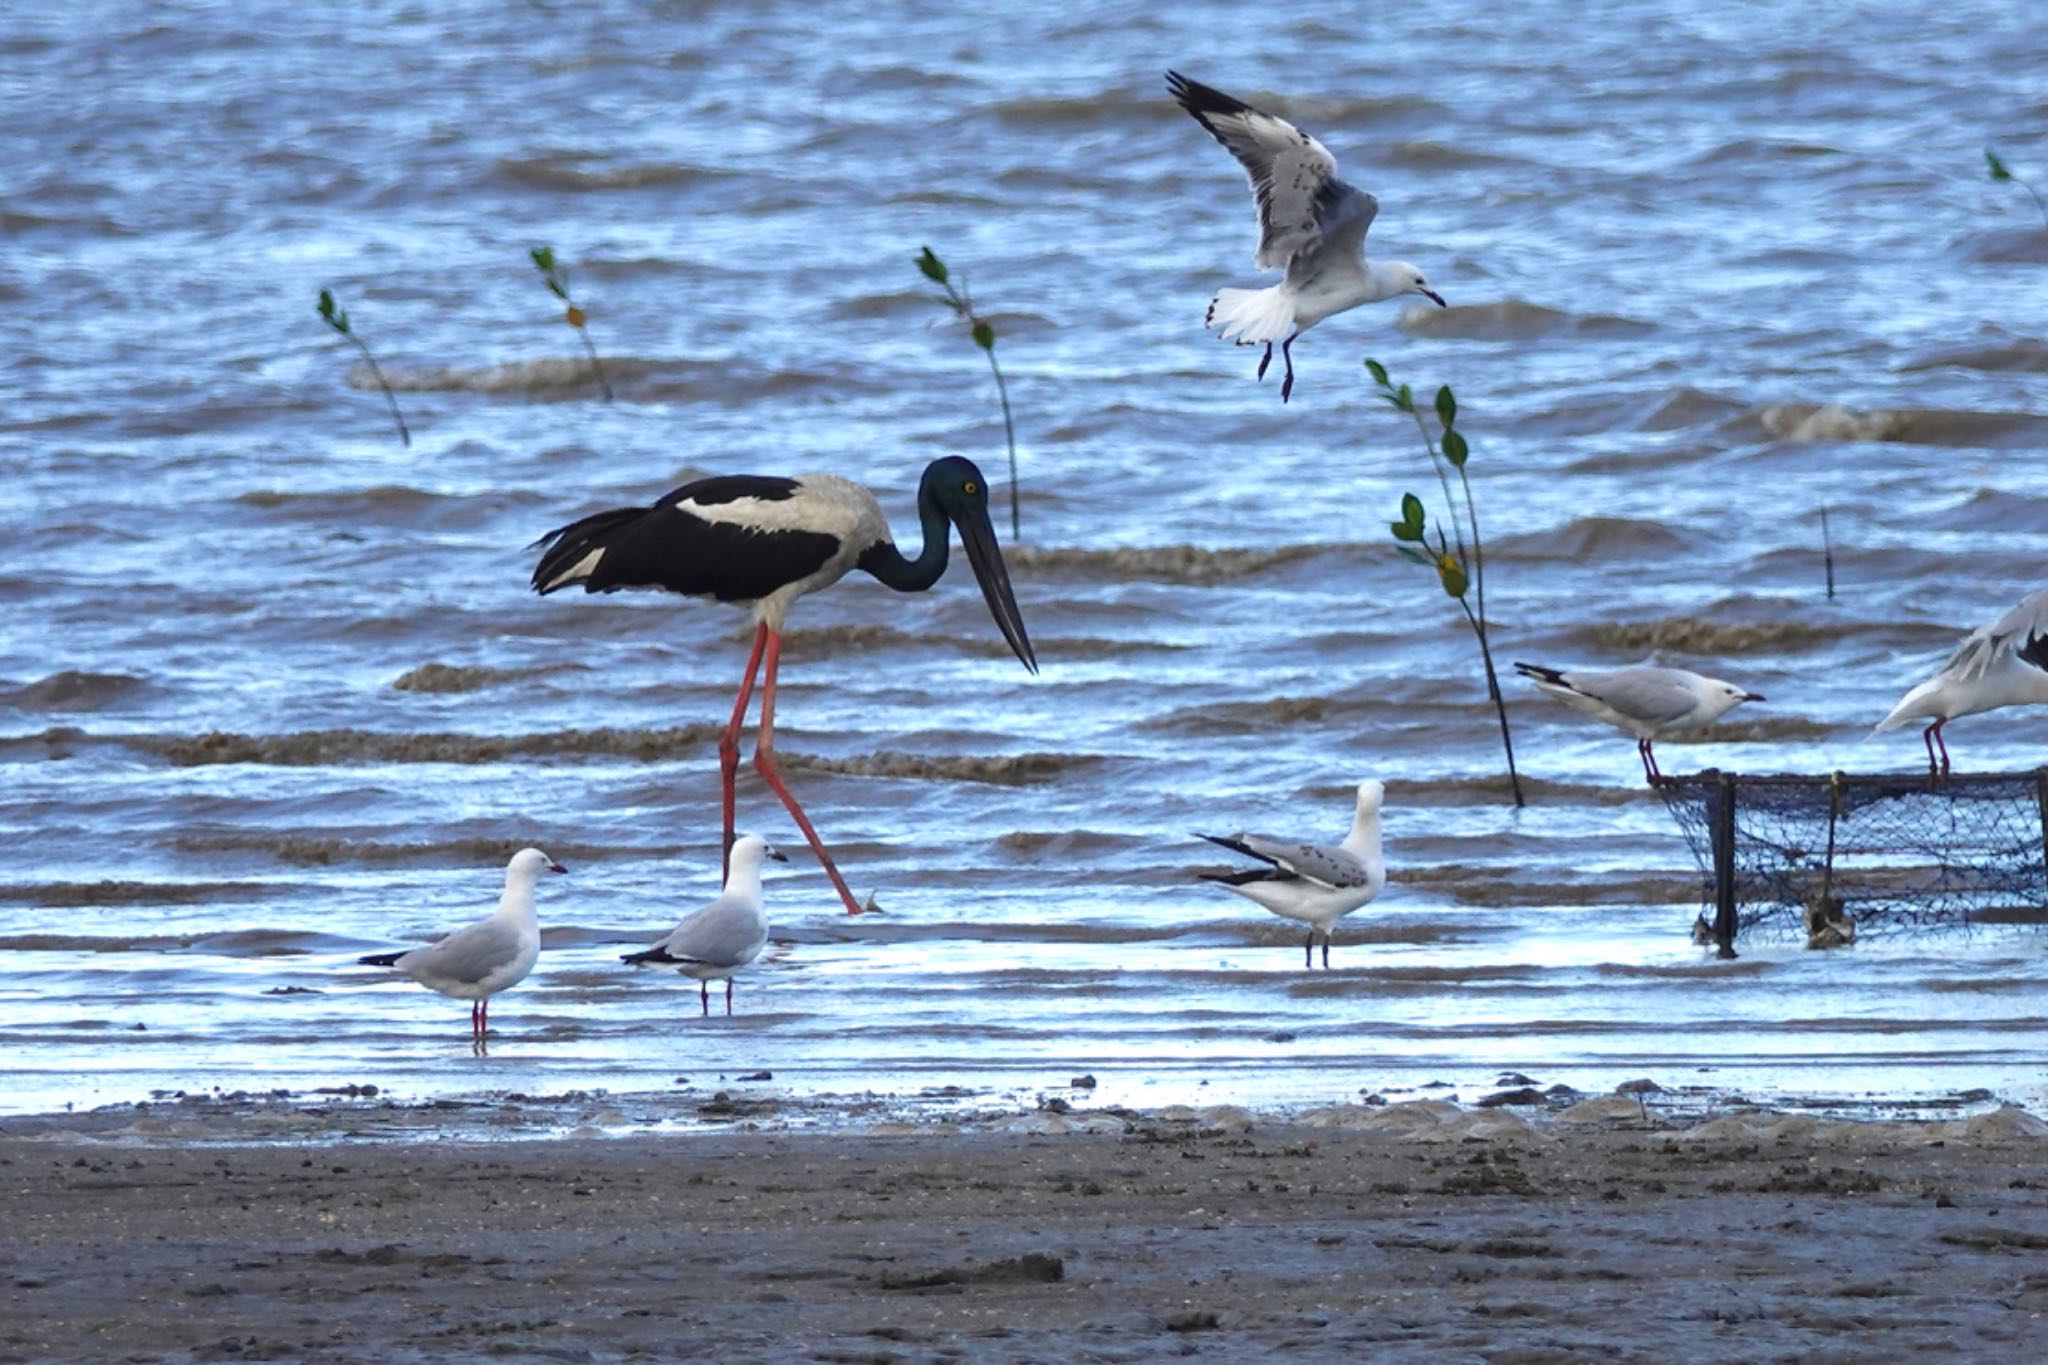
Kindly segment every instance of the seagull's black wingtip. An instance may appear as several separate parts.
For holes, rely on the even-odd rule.
[[[1241,101],[1201,82],[1193,80],[1173,70],[1167,72],[1167,88],[1185,110],[1198,118],[1205,114],[1231,115],[1255,111]]]

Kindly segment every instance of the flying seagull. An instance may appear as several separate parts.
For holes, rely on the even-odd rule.
[[[1951,764],[1942,729],[1949,720],[2011,705],[2048,704],[2048,588],[2030,594],[1997,620],[1969,634],[1936,676],[1912,688],[1874,729],[1873,734],[1892,730],[1918,718],[1933,721],[1923,732],[1932,775],[1948,776]]]
[[[1308,923],[1305,966],[1313,968],[1317,935],[1322,938],[1322,964],[1327,970],[1331,930],[1338,919],[1373,900],[1385,886],[1386,872],[1381,850],[1380,813],[1385,787],[1378,780],[1367,780],[1358,787],[1352,828],[1339,845],[1320,845],[1244,833],[1227,836],[1200,835],[1204,839],[1260,861],[1264,866],[1237,872],[1201,874],[1203,879],[1221,883],[1279,916]]]
[[[727,1016],[732,1014],[733,976],[755,960],[767,943],[769,932],[762,891],[761,870],[764,858],[787,862],[786,856],[757,836],[747,835],[736,839],[730,854],[730,865],[723,892],[716,900],[686,916],[670,933],[646,951],[622,956],[623,961],[633,964],[674,965],[681,974],[700,981],[700,1001],[703,1015],[708,1017],[708,982],[715,979],[724,979]]]
[[[1712,722],[1738,703],[1765,700],[1762,695],[1684,669],[1646,665],[1611,671],[1562,670],[1518,661],[1513,666],[1540,689],[1583,712],[1634,734],[1647,779],[1654,784],[1664,779],[1653,752],[1654,739]]]
[[[471,1015],[473,1041],[480,1049],[487,1035],[488,998],[525,980],[537,961],[540,943],[535,902],[536,881],[542,872],[564,873],[567,869],[536,848],[527,848],[514,855],[507,868],[504,888],[496,912],[429,945],[411,950],[360,957],[360,965],[394,968],[440,994],[473,1001]]]
[[[1262,380],[1279,341],[1285,370],[1280,392],[1284,403],[1290,398],[1294,380],[1290,344],[1300,333],[1324,319],[1357,306],[1413,293],[1446,307],[1444,298],[1429,287],[1420,268],[1406,261],[1366,261],[1363,240],[1378,210],[1377,198],[1337,178],[1336,160],[1318,140],[1290,123],[1171,70],[1167,86],[1181,106],[1241,163],[1248,174],[1259,214],[1261,238],[1254,262],[1260,269],[1283,269],[1282,282],[1262,289],[1224,288],[1210,302],[1204,324],[1238,345],[1266,345],[1256,376]]]
[[[933,588],[948,566],[949,527],[957,527],[971,567],[998,628],[1030,673],[1038,670],[987,510],[987,484],[976,464],[960,456],[930,462],[920,480],[916,504],[923,538],[919,557],[909,561],[896,546],[877,500],[866,487],[829,473],[793,477],[730,475],[702,479],[672,490],[650,506],[601,511],[546,533],[535,545],[543,551],[530,584],[541,595],[580,585],[587,593],[646,587],[738,605],[751,611],[757,628],[736,703],[719,745],[727,872],[734,839],[739,736],[758,672],[764,681],[754,765],[794,818],[850,914],[863,912],[815,831],[784,783],[773,760],[773,727],[779,658],[786,615],[799,597],[830,586],[856,567],[901,593]]]

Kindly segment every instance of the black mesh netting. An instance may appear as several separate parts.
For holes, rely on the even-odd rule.
[[[1931,786],[1928,776],[1744,776],[1713,771],[1662,780],[1657,786],[1703,870],[1709,923],[1732,889],[1733,935],[1758,928],[1800,933],[1808,911],[1831,900],[1840,904],[1861,932],[1916,930],[1989,923],[2042,923],[2048,902],[2048,768],[2037,772],[1997,775],[1956,775]]]

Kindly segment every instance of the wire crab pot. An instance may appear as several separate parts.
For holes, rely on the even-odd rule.
[[[1922,931],[1986,924],[2048,924],[2048,769],[2009,774],[1955,774],[1937,782],[1924,775],[1740,775],[1711,770],[1663,779],[1656,784],[1703,872],[1703,895],[1713,914],[1701,916],[1702,927],[1723,958],[1735,957],[1734,939],[1749,930],[1793,930],[1822,916],[1845,916],[1858,932]]]

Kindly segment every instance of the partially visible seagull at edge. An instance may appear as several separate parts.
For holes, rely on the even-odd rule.
[[[1322,937],[1322,967],[1329,968],[1330,933],[1337,920],[1373,900],[1385,886],[1386,874],[1381,845],[1380,811],[1384,796],[1384,783],[1369,779],[1358,786],[1353,825],[1339,845],[1321,845],[1241,832],[1230,836],[1200,835],[1204,839],[1260,861],[1264,866],[1237,872],[1201,874],[1203,880],[1221,883],[1277,915],[1309,924],[1305,947],[1305,967],[1314,968],[1316,939]]]
[[[763,859],[787,862],[786,856],[756,835],[738,837],[732,848],[724,890],[716,900],[686,916],[678,926],[648,950],[622,956],[624,963],[674,966],[683,975],[699,981],[702,1015],[709,1017],[708,982],[719,978],[725,981],[726,1015],[732,1015],[733,977],[757,958],[769,939],[769,924],[765,911],[761,874]]]
[[[1919,718],[1933,721],[1923,733],[1932,775],[1949,776],[1951,764],[1942,729],[1949,720],[2011,705],[2048,704],[2048,588],[2031,593],[1995,621],[1971,633],[1933,678],[1910,689],[1872,733],[1887,732]]]
[[[1256,376],[1263,380],[1278,341],[1285,368],[1280,397],[1288,402],[1294,382],[1290,343],[1301,333],[1325,318],[1364,304],[1415,293],[1447,307],[1416,265],[1403,261],[1366,261],[1363,240],[1379,209],[1376,198],[1338,178],[1335,158],[1318,140],[1292,124],[1170,70],[1167,85],[1179,104],[1245,167],[1256,199],[1261,234],[1255,266],[1285,271],[1281,283],[1261,289],[1224,288],[1210,302],[1204,324],[1238,345],[1266,345]]]
[[[1646,777],[1653,785],[1665,779],[1654,758],[1654,740],[1710,723],[1741,702],[1766,700],[1762,695],[1685,669],[1645,665],[1610,671],[1562,670],[1518,661],[1513,666],[1541,690],[1594,717],[1635,735]]]
[[[523,981],[536,965],[540,944],[535,897],[537,879],[542,872],[565,873],[567,869],[537,848],[527,848],[514,855],[508,865],[499,905],[494,913],[422,948],[358,958],[360,965],[393,968],[438,993],[471,1001],[472,1042],[480,1050],[484,1045],[488,1029],[488,998]]]

